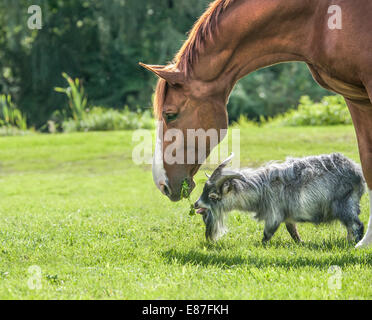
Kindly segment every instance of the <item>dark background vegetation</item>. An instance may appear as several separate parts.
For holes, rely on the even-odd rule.
[[[139,61],[152,64],[164,64],[171,60],[187,36],[187,32],[205,9],[210,1],[206,0],[35,0],[0,0],[0,93],[11,94],[15,103],[27,116],[29,124],[39,128],[49,119],[55,110],[62,110],[66,105],[66,97],[52,89],[57,86],[66,86],[60,73],[65,72],[72,77],[81,79],[87,92],[90,104],[113,108],[122,108],[125,104],[132,110],[151,108],[151,98],[156,80],[154,76],[137,65]],[[316,101],[329,92],[319,87],[313,80],[305,64],[292,63],[278,65],[258,71],[240,81],[234,90],[229,103],[230,120],[236,120],[241,113],[252,119],[257,119],[261,116],[271,116],[296,106],[301,96],[306,94]],[[27,10],[31,4],[41,5],[43,15],[43,28],[39,30],[30,30],[27,26],[28,15]]]

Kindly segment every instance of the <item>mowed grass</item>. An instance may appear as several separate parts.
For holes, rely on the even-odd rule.
[[[119,132],[42,135],[0,138],[0,299],[372,299],[372,249],[356,250],[346,240],[346,229],[339,223],[318,226],[299,224],[299,231],[305,243],[300,245],[293,242],[282,225],[268,245],[261,245],[263,225],[252,220],[248,214],[232,212],[228,218],[229,233],[216,243],[205,242],[204,227],[200,215],[189,217],[187,200],[173,204],[157,190],[152,180],[150,165],[135,165],[132,161],[132,132]],[[241,131],[241,164],[255,166],[270,160],[281,160],[288,156],[301,156],[339,151],[359,162],[355,133],[352,127],[322,127],[318,128],[246,128]],[[196,176],[198,186],[191,197],[193,201],[200,195],[205,170],[209,171],[215,166],[205,165]],[[369,202],[366,195],[362,199],[362,220],[367,226]],[[29,270],[30,266],[37,266],[41,272],[41,277]]]

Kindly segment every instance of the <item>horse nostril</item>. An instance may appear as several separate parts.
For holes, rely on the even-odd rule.
[[[170,188],[166,185],[164,185],[164,193],[168,196],[170,196],[171,195]]]
[[[168,185],[164,182],[160,182],[159,185],[159,187],[162,193],[169,197],[171,195],[171,191]]]

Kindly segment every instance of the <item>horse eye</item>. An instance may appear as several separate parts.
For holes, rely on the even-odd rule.
[[[173,114],[169,113],[170,114],[165,114],[165,118],[167,122],[173,121],[177,118],[178,114],[174,113]]]

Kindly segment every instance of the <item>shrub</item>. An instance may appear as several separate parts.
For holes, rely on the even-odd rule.
[[[228,104],[229,116],[230,121],[237,121],[242,113],[248,118],[259,122],[261,116],[267,117],[274,117],[296,107],[300,99],[304,92],[317,102],[324,96],[329,95],[329,92],[319,86],[314,82],[306,64],[302,63],[287,63],[273,66],[254,72],[247,77],[245,77],[238,82],[231,93]]]
[[[0,127],[14,127],[21,130],[27,130],[27,123],[26,116],[22,114],[22,112],[16,107],[12,101],[11,96],[3,94],[0,97]]]
[[[98,131],[121,130],[146,129],[154,129],[154,120],[148,110],[142,113],[138,112],[132,112],[126,107],[122,111],[111,109],[105,109],[101,107],[94,107],[94,108],[85,113],[81,119],[70,119],[63,122],[62,127],[64,132],[89,131]]]
[[[69,86],[67,88],[55,87],[54,91],[66,94],[71,113],[74,120],[79,120],[83,117],[87,103],[87,97],[85,93],[84,88],[80,80],[77,78],[74,80],[68,75],[66,73],[62,73],[62,75],[66,80]]]
[[[323,126],[349,124],[353,124],[346,104],[342,96],[329,96],[323,97],[321,101],[317,103],[313,102],[308,96],[303,96],[300,100],[297,110],[290,110],[283,114],[277,116],[266,121],[266,125],[279,126]]]
[[[92,131],[127,130],[140,129],[150,129],[154,128],[154,120],[148,110],[142,113],[130,111],[127,106],[123,110],[109,109],[98,107],[88,108],[88,101],[82,84],[77,78],[74,80],[65,73],[61,74],[66,80],[69,86],[66,88],[55,87],[55,91],[67,94],[69,109],[54,112],[51,118],[47,123],[48,131],[52,133],[62,130],[65,132]]]
[[[265,121],[264,117],[261,117],[260,120],[262,122],[257,122],[250,119],[245,115],[240,115],[240,116],[237,121],[233,122],[231,127],[234,128],[245,128],[258,127],[265,122]]]
[[[27,122],[26,117],[15,105],[12,100],[10,95],[1,94],[0,97],[0,136],[22,135],[31,133],[27,129]]]
[[[14,126],[4,126],[0,127],[0,136],[13,136],[24,135],[28,135],[34,133],[34,131],[27,130],[23,130],[18,128]]]

